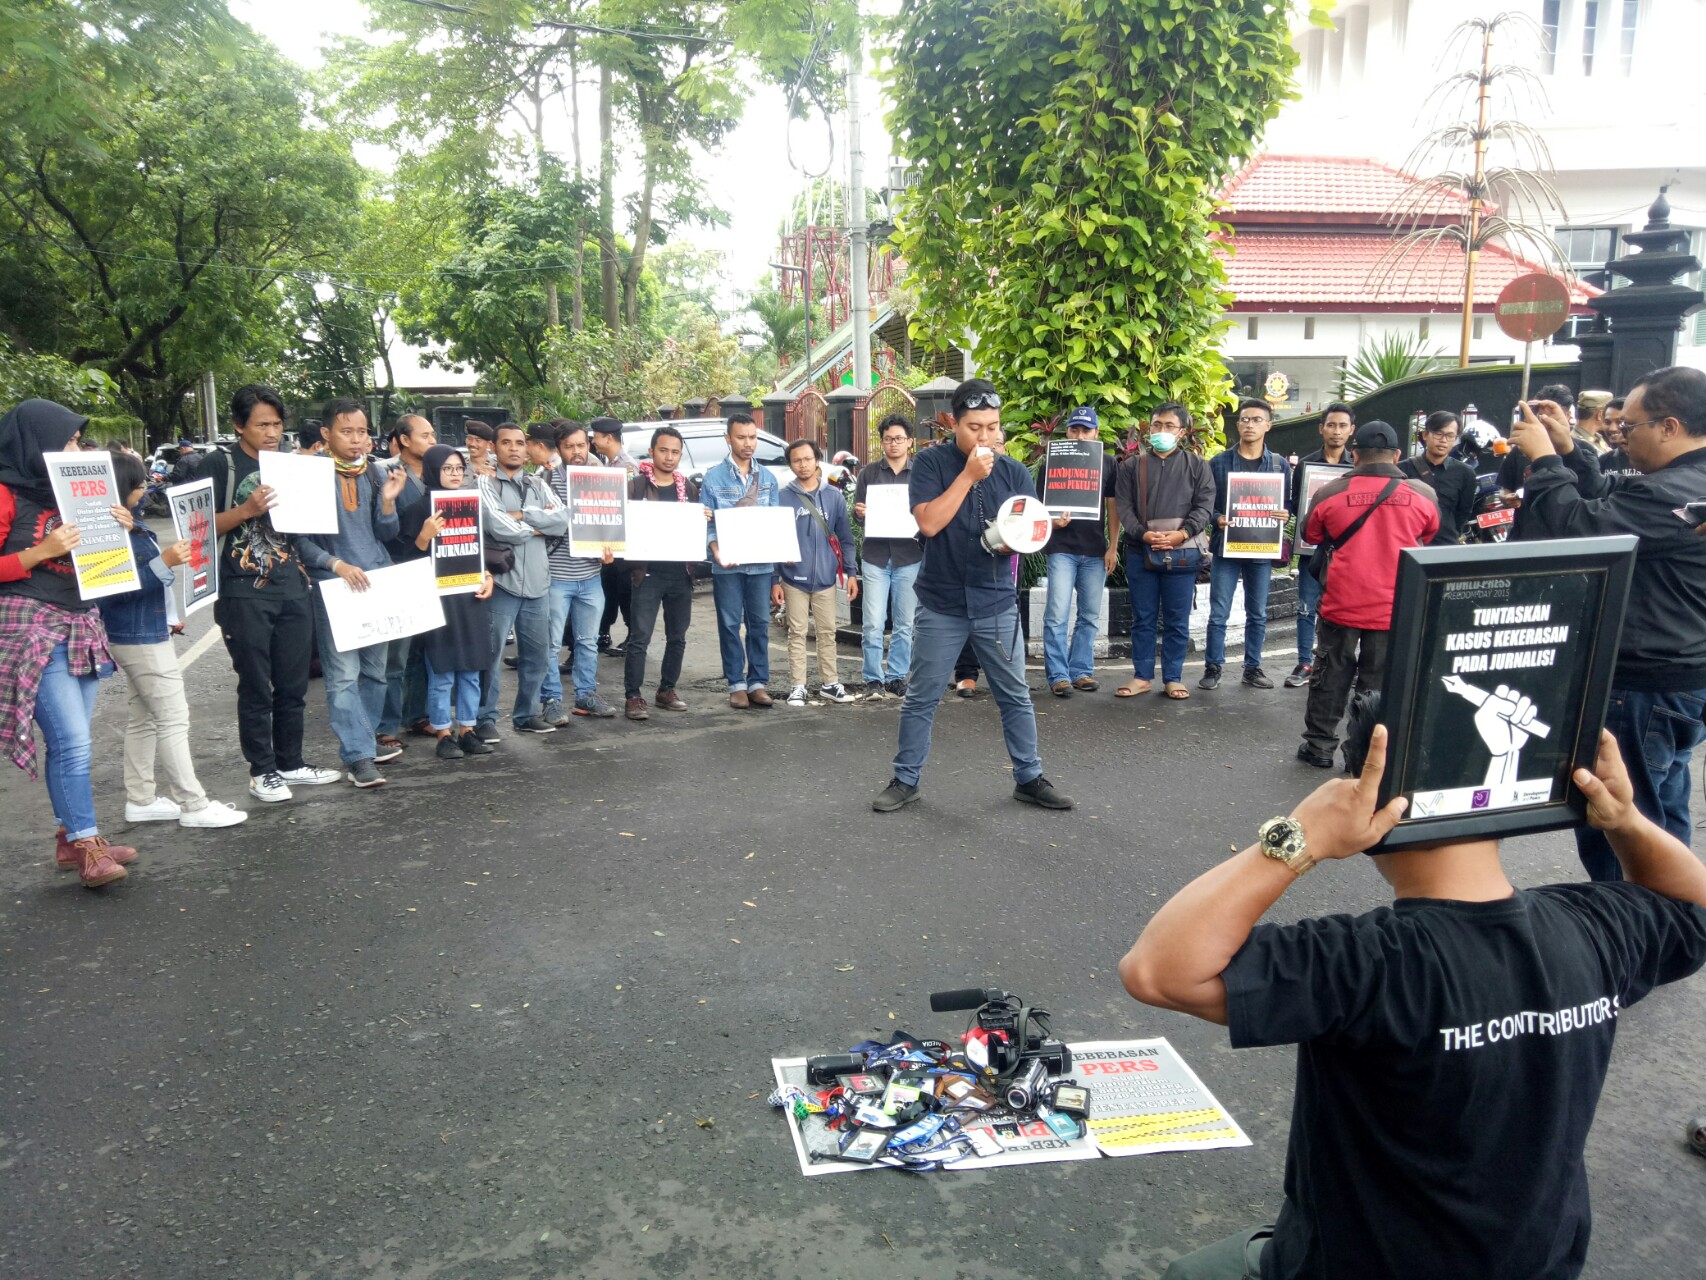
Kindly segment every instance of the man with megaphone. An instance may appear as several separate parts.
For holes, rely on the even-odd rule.
[[[929,751],[934,717],[962,647],[969,639],[985,671],[1001,714],[1003,737],[1012,763],[1015,799],[1049,809],[1071,809],[1074,803],[1042,776],[1035,716],[1025,672],[1025,651],[1016,595],[1020,555],[1040,549],[1050,536],[1050,516],[1034,490],[1028,470],[1002,452],[1001,399],[992,383],[976,377],[959,384],[950,400],[955,438],[922,452],[913,463],[908,499],[926,549],[916,585],[917,607],[911,672],[900,716],[899,743],[891,781],[872,803],[877,812],[895,811],[919,798],[919,778]]]

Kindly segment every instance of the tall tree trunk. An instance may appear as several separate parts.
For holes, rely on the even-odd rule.
[[[615,163],[613,140],[612,72],[608,66],[601,66],[599,88],[600,167],[599,172],[599,240],[601,252],[601,298],[603,318],[608,329],[614,333],[621,328],[621,319],[618,309],[618,293],[613,192]]]
[[[547,386],[555,393],[561,393],[563,389],[563,378],[560,358],[556,351],[555,342],[561,323],[558,282],[554,279],[545,281],[547,327],[545,353]]]
[[[580,128],[580,117],[578,91],[579,77],[578,43],[576,35],[571,32],[568,41],[568,51],[570,70],[570,101],[572,150],[574,169],[577,180],[582,177],[583,171]]]
[[[585,257],[585,237],[577,223],[575,231],[575,237],[577,258],[576,262],[571,302],[571,329],[576,332],[584,331],[584,279]]]
[[[657,167],[656,149],[658,145],[654,131],[648,128],[645,143],[644,175],[642,192],[633,234],[632,248],[623,278],[623,301],[625,321],[630,327],[637,323],[638,291],[651,230]]]

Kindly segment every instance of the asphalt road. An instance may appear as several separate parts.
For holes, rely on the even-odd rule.
[[[504,741],[495,756],[442,765],[417,741],[378,792],[313,788],[227,832],[133,829],[143,855],[130,880],[96,895],[53,873],[46,791],[10,769],[0,781],[0,1203],[0,1277],[410,1277],[1156,1277],[1178,1253],[1273,1216],[1292,1101],[1290,1052],[1229,1050],[1221,1030],[1132,1003],[1114,966],[1157,903],[1322,778],[1292,760],[1304,694],[1228,687],[1188,702],[1038,699],[1046,772],[1080,803],[1075,814],[1044,813],[1014,803],[990,699],[945,705],[921,804],[889,816],[868,810],[893,750],[897,703],[735,713],[709,687],[716,660],[708,598],[701,596],[685,691],[693,711],[640,724],[580,721],[550,738]],[[782,1118],[766,1106],[771,1057],[838,1050],[868,1035],[956,1033],[963,1015],[930,1015],[929,990],[991,983],[1052,1007],[1064,1039],[1166,1035],[1247,1129],[1253,1148],[918,1177],[887,1171],[802,1178]],[[1587,1157],[1597,1218],[1588,1274],[1635,1279],[1697,1275],[1706,1220],[1706,1164],[1681,1146],[1683,1117],[1706,1106],[1706,982],[1663,989],[1626,1014]],[[216,642],[189,669],[201,775],[214,798],[238,799],[242,786],[230,665]],[[1311,874],[1279,904],[1282,918],[1378,905],[1384,883],[1360,860]],[[121,676],[102,691],[95,785],[103,818],[123,811],[118,759],[125,695]],[[1577,876],[1567,837],[1510,841],[1506,862],[1519,885]],[[318,683],[309,699],[310,758],[335,760]],[[616,662],[604,661],[606,693],[620,693]],[[199,614],[181,650],[206,632]]]

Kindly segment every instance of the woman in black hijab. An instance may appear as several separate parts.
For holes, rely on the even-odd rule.
[[[71,552],[81,542],[78,528],[64,523],[57,508],[44,453],[76,451],[87,419],[49,400],[27,400],[0,418],[0,749],[34,778],[35,746],[30,724],[33,718],[46,744],[46,782],[58,821],[55,864],[62,870],[77,870],[85,886],[93,888],[126,877],[125,864],[135,860],[135,849],[111,844],[98,833],[90,775],[92,715],[101,679],[115,669],[96,604],[82,600]],[[120,523],[130,527],[129,512]]]
[[[445,626],[428,634],[426,644],[428,721],[438,738],[437,757],[454,761],[470,754],[489,754],[494,748],[475,733],[480,697],[480,678],[495,659],[489,602],[494,586],[491,572],[486,572],[479,591],[441,597],[446,620]],[[423,455],[422,478],[427,491],[463,489],[468,470],[460,452],[446,445],[434,445]],[[445,526],[440,515],[427,517],[413,535],[416,547],[424,551]]]

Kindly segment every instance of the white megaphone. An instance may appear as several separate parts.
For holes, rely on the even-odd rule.
[[[1049,511],[1037,498],[1017,494],[1003,502],[993,519],[988,522],[980,540],[983,548],[992,555],[1035,553],[1046,544],[1052,531],[1052,519]]]

